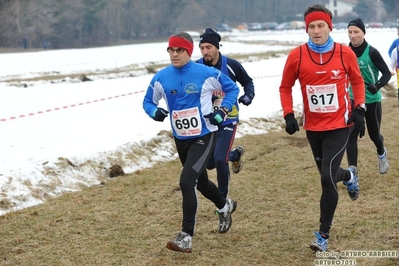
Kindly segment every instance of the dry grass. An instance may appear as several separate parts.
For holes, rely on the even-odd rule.
[[[103,185],[51,199],[47,203],[0,217],[1,233],[0,265],[246,265],[314,265],[315,255],[307,246],[314,240],[313,231],[318,229],[320,182],[303,129],[296,134],[290,137],[283,131],[263,135],[247,136],[237,139],[235,144],[240,144],[246,147],[245,164],[242,172],[232,175],[230,196],[238,201],[238,208],[233,216],[234,222],[230,231],[224,235],[217,232],[217,218],[213,213],[215,207],[201,196],[199,207],[196,234],[193,240],[193,254],[184,254],[170,251],[165,248],[166,243],[179,231],[181,223],[181,195],[177,184],[181,166],[176,160],[107,181]],[[398,115],[399,110],[397,98],[390,97],[383,101],[383,132],[390,159],[390,169],[387,175],[378,174],[375,148],[367,136],[360,140],[359,168],[361,191],[359,199],[354,202],[350,200],[343,185],[339,183],[340,197],[333,225],[329,247],[330,251],[367,250],[399,250],[398,189],[399,163],[395,157],[399,152],[396,135],[399,130]],[[385,259],[362,258],[357,260],[357,265],[399,265],[398,259]],[[213,170],[210,177],[215,181],[215,174]]]

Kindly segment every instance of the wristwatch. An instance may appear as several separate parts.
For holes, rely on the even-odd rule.
[[[225,111],[226,116],[229,112],[229,109],[226,107],[222,107],[224,106],[220,107],[220,108],[224,113]]]
[[[365,111],[367,111],[367,108],[365,103],[362,103],[358,105],[357,108],[360,108],[364,110]]]

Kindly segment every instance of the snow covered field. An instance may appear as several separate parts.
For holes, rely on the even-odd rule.
[[[142,109],[143,96],[152,76],[145,69],[152,66],[169,62],[169,57],[166,52],[167,40],[165,42],[86,49],[54,50],[26,53],[0,54],[0,130],[1,134],[0,145],[0,214],[42,203],[48,198],[70,191],[78,191],[87,186],[96,185],[108,177],[107,169],[114,164],[120,164],[127,173],[151,166],[159,161],[176,158],[174,145],[165,134],[157,134],[163,130],[170,131],[170,125],[166,120],[162,123],[156,122],[149,118]],[[241,122],[238,129],[237,137],[249,134],[258,134],[279,129],[282,121],[278,89],[286,56],[278,53],[275,57],[265,60],[254,57],[242,63],[254,80],[256,96],[251,106],[241,106],[240,115]],[[233,54],[252,54],[268,51],[278,51],[292,48],[298,43],[307,42],[307,34],[302,30],[286,32],[235,32],[222,35],[221,52],[226,55]],[[389,61],[387,51],[391,43],[396,37],[396,29],[367,29],[366,40],[380,51],[387,63]],[[54,75],[70,75],[84,73],[93,81],[83,82],[75,78],[65,78],[51,81],[41,80],[40,77]],[[337,42],[348,43],[347,30],[337,30],[332,32],[333,39]],[[299,90],[295,90],[294,103],[300,107],[301,99]],[[200,58],[200,52],[196,41],[193,56],[194,60]],[[6,82],[36,77],[36,82],[30,80]],[[111,73],[124,68],[130,69],[124,72]],[[151,143],[156,143],[156,148],[152,148]]]

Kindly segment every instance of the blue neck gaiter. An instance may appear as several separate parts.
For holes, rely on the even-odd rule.
[[[331,36],[330,35],[326,43],[322,45],[317,45],[313,43],[310,39],[309,37],[308,43],[309,48],[313,51],[317,53],[325,53],[331,51],[333,48],[334,42]]]

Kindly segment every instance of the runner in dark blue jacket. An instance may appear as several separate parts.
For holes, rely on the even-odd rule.
[[[171,65],[161,70],[152,78],[143,101],[143,107],[146,113],[156,121],[162,122],[169,115],[170,121],[179,158],[183,166],[179,182],[183,199],[182,204],[183,210],[182,229],[173,240],[167,243],[167,249],[183,252],[192,252],[192,238],[195,230],[196,214],[198,205],[197,190],[205,197],[213,202],[218,209],[219,221],[219,232],[224,233],[228,231],[231,225],[231,214],[235,211],[237,204],[234,200],[222,196],[219,192],[216,185],[209,179],[205,166],[215,146],[216,140],[216,131],[236,104],[239,91],[238,87],[229,77],[217,70],[191,61],[191,56],[193,49],[193,38],[187,33],[181,32],[170,36],[167,51],[170,55]],[[220,108],[214,110],[212,103],[212,96],[215,91],[224,95]],[[168,110],[158,107],[159,101],[165,99]]]
[[[230,160],[232,163],[232,169],[234,173],[238,173],[242,167],[242,157],[244,153],[244,148],[238,145],[235,149],[231,150],[234,140],[239,118],[239,108],[237,103],[229,113],[226,119],[219,128],[217,135],[217,143],[213,154],[207,164],[207,169],[212,169],[216,168],[217,174],[218,187],[221,194],[227,198],[229,189],[230,171],[228,163]],[[255,95],[253,81],[241,64],[237,61],[223,55],[219,52],[219,44],[221,37],[218,33],[208,27],[200,37],[200,49],[203,57],[198,60],[199,63],[214,67],[229,76],[235,82],[239,82],[243,88],[244,94],[239,98],[238,102],[247,106],[250,105]],[[224,96],[215,93],[213,98],[214,106],[220,106]]]

